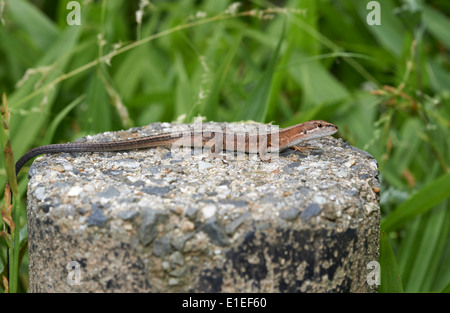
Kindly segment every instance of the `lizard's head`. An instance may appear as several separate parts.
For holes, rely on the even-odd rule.
[[[322,137],[334,134],[338,131],[338,127],[335,125],[331,123],[321,120],[314,120],[304,123],[304,125],[305,126],[302,130],[303,134],[307,139],[308,140]]]
[[[321,120],[312,120],[301,124],[292,126],[285,129],[284,130],[287,135],[284,139],[283,137],[281,143],[281,148],[291,147],[305,141],[322,137],[334,134],[338,131],[338,127],[331,123]]]

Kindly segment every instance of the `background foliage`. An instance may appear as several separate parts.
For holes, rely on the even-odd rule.
[[[71,141],[83,135],[144,125],[159,121],[190,121],[199,114],[209,120],[224,121],[254,120],[287,126],[311,119],[325,119],[340,127],[339,135],[351,144],[369,152],[378,160],[381,183],[382,229],[388,234],[382,236],[382,291],[424,292],[449,290],[450,274],[450,172],[450,54],[450,2],[443,0],[380,0],[382,25],[372,27],[366,22],[368,1],[352,0],[333,1],[325,0],[244,1],[239,5],[225,0],[203,1],[152,1],[146,5],[143,1],[81,1],[82,26],[68,26],[66,1],[34,0],[0,0],[0,92],[7,94],[11,115],[11,142],[16,159],[32,147],[45,144]],[[27,261],[25,256],[20,273],[20,291],[27,291]],[[0,272],[6,273],[6,242],[0,238]],[[20,225],[22,245],[26,244],[26,214],[22,208]],[[20,175],[19,186],[23,195],[26,188],[26,175]],[[142,12],[142,22],[136,20],[136,11]],[[398,270],[383,273],[383,266]],[[400,287],[396,275],[402,277]],[[6,180],[3,170],[2,187]]]

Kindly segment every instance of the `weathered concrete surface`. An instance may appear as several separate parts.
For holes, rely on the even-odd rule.
[[[364,292],[377,290],[367,284],[367,263],[378,260],[379,242],[379,189],[377,163],[370,155],[331,137],[308,142],[310,149],[303,152],[288,150],[270,162],[261,162],[256,155],[243,155],[239,161],[234,153],[225,153],[226,159],[193,153],[182,158],[165,148],[115,153],[63,154],[38,158],[30,169],[28,196],[29,266],[31,292],[290,292]],[[153,124],[147,127],[126,132],[101,134],[88,139],[96,141],[114,140],[172,130],[171,124]]]

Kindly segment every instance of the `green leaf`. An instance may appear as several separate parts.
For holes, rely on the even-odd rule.
[[[447,173],[438,178],[431,183],[421,189],[412,196],[406,201],[398,207],[381,222],[381,228],[388,232],[398,229],[400,227],[408,221],[417,216],[426,212],[431,208],[435,206],[450,196],[450,173]]]
[[[377,290],[381,293],[399,293],[403,292],[403,288],[395,256],[392,249],[389,239],[386,233],[382,230],[380,237],[380,256],[379,260],[381,271],[381,284]]]

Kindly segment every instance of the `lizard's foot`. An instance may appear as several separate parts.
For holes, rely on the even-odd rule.
[[[303,146],[295,146],[295,145],[291,147],[293,150],[301,152],[310,151],[317,149],[313,147]]]

